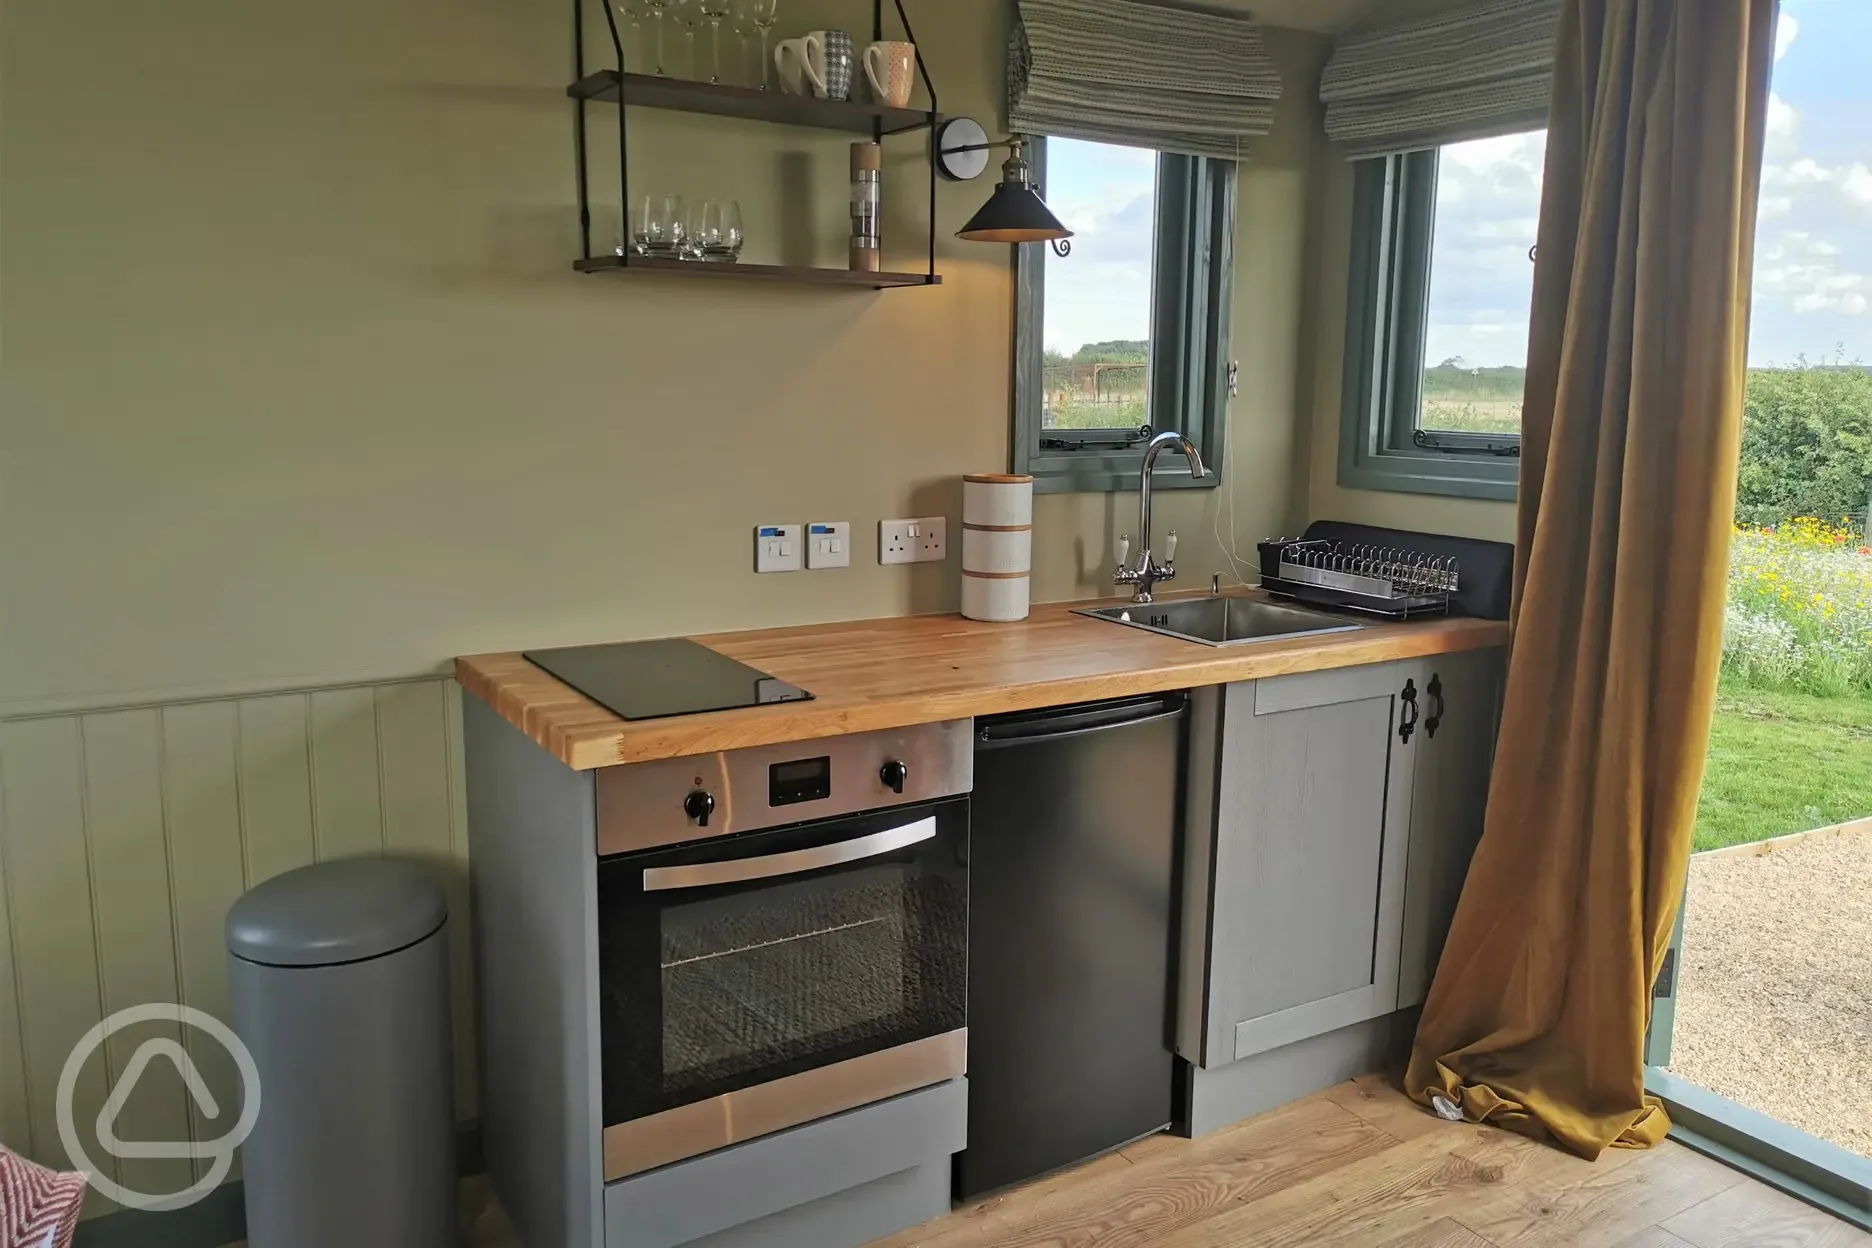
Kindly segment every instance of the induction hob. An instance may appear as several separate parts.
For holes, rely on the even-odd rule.
[[[813,694],[687,639],[666,639],[559,648],[523,652],[523,657],[626,720],[642,720],[768,704],[812,700]]]

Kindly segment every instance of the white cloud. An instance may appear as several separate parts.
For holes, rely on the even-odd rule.
[[[1798,110],[1788,104],[1778,95],[1771,92],[1766,123],[1766,151],[1771,156],[1787,155],[1799,150],[1800,116]]]
[[[1762,196],[1759,202],[1758,215],[1760,220],[1771,220],[1787,216],[1793,211],[1793,200],[1787,196]]]
[[[1778,17],[1775,35],[1774,60],[1778,63],[1786,54],[1798,36],[1799,25],[1795,18],[1783,11]]]
[[[1854,163],[1849,169],[1845,170],[1840,182],[1842,191],[1849,201],[1858,206],[1872,208],[1872,170],[1863,163]]]

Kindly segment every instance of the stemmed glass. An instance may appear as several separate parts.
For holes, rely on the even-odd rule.
[[[660,76],[666,73],[664,57],[664,41],[665,15],[674,0],[645,0],[653,15],[655,32],[654,73]]]
[[[749,52],[748,36],[755,32],[757,28],[748,0],[734,0],[731,18],[731,26],[737,37],[738,43],[737,74],[742,76],[742,85],[750,85],[749,77],[745,75]]]
[[[712,70],[709,80],[713,85],[721,82],[721,57],[720,34],[722,20],[729,12],[729,0],[697,0],[698,10],[709,22],[711,34],[712,52]]]
[[[769,45],[770,33],[777,21],[777,10],[778,0],[747,0],[746,4],[749,19],[760,32],[760,90],[768,89],[771,61]]]
[[[700,77],[697,66],[695,31],[701,19],[698,9],[699,0],[674,0],[670,9],[681,32],[682,44],[688,69],[688,76],[693,79]]]

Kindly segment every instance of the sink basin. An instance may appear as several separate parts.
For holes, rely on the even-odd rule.
[[[1126,604],[1107,607],[1078,609],[1079,614],[1208,645],[1219,646],[1356,630],[1365,626],[1334,615],[1245,597],[1211,596],[1140,605]]]

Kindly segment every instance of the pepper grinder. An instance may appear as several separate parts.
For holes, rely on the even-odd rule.
[[[851,190],[850,209],[852,225],[849,252],[849,268],[854,271],[878,272],[880,263],[881,146],[872,140],[851,143]]]

